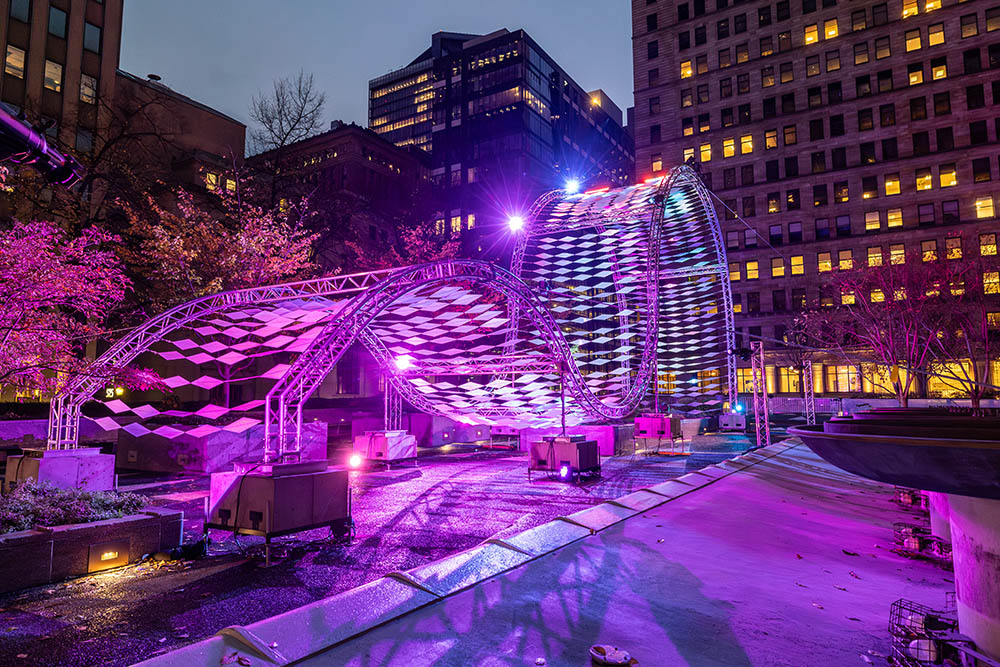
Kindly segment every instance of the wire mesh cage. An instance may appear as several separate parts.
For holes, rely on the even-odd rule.
[[[895,543],[903,546],[908,549],[918,551],[923,548],[925,538],[930,537],[930,530],[928,526],[921,525],[907,522],[897,522],[893,524],[893,537]]]
[[[928,665],[963,665],[959,651],[941,638],[941,633],[953,632],[957,630],[957,619],[948,611],[935,610],[931,608],[909,600],[899,599],[890,606],[889,630],[892,640],[890,664],[908,667],[924,667]]]

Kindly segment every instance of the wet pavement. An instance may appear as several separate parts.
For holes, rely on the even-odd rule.
[[[526,454],[501,450],[464,450],[421,456],[419,464],[353,473],[355,538],[349,545],[331,541],[325,528],[275,540],[273,566],[264,569],[262,540],[213,531],[208,556],[195,561],[149,561],[117,570],[0,596],[0,665],[127,665],[211,635],[228,625],[247,624],[360,585],[393,571],[408,569],[495,538],[513,534],[598,503],[718,462],[747,450],[750,441],[743,435],[713,435],[696,437],[690,457],[628,455],[604,459],[602,478],[574,485],[535,475],[527,481]],[[208,477],[125,478],[121,488],[149,496],[151,504],[185,511],[185,541],[200,539]]]

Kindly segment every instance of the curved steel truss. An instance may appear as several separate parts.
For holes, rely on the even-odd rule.
[[[137,329],[102,356],[98,363],[128,363],[147,350],[167,361],[190,361],[199,377],[167,377],[168,384],[208,389],[226,383],[246,383],[253,387],[273,381],[264,400],[251,400],[233,408],[210,405],[191,414],[177,409],[162,413],[148,405],[133,408],[116,399],[108,402],[111,411],[140,417],[197,415],[205,418],[264,407],[265,460],[294,459],[299,455],[303,407],[352,345],[360,342],[379,363],[392,389],[417,409],[471,424],[487,423],[532,426],[619,419],[650,403],[655,392],[675,406],[703,407],[735,397],[732,308],[724,243],[708,193],[693,170],[680,166],[663,179],[625,188],[579,194],[549,193],[538,199],[517,239],[511,270],[474,260],[439,262],[380,272],[220,294],[180,306]],[[76,445],[80,408],[100,387],[98,381],[80,380],[54,400],[50,422],[50,448]],[[170,438],[181,432],[169,425],[151,429],[135,421],[123,427],[136,434],[151,432]],[[201,425],[192,430],[238,430],[260,422],[246,416],[226,426]],[[202,372],[205,364],[222,370],[218,379]],[[105,428],[119,422],[104,417]]]

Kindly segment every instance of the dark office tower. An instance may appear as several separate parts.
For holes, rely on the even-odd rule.
[[[762,336],[768,349],[779,349],[786,330],[802,307],[840,307],[860,296],[833,293],[824,285],[833,270],[865,264],[872,266],[997,252],[997,152],[1000,94],[1000,2],[944,0],[786,0],[748,3],[735,0],[632,0],[636,161],[639,177],[661,173],[691,157],[699,162],[707,184],[716,194],[730,265],[738,331],[743,341]],[[833,396],[877,392],[856,368],[831,359],[814,367],[816,392]],[[799,370],[777,363],[768,367],[769,386],[779,393],[801,394]],[[961,393],[933,376],[920,391],[940,398]],[[999,364],[991,370],[993,384],[1000,380]]]
[[[523,213],[538,194],[564,186],[567,180],[577,179],[582,187],[625,185],[633,180],[632,139],[623,127],[622,111],[600,90],[587,93],[522,30],[512,32],[505,29],[483,36],[454,33],[433,34],[431,47],[402,69],[370,81],[369,120],[371,129],[399,145],[417,145],[430,153],[439,210],[435,220],[439,234],[462,238],[465,253],[494,255],[504,250],[494,237],[509,215]]]

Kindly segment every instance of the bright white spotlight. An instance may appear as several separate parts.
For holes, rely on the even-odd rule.
[[[508,225],[511,231],[516,232],[521,230],[525,225],[525,221],[523,217],[519,215],[513,215],[508,218]]]
[[[362,459],[361,455],[357,453],[353,453],[350,457],[348,463],[349,467],[356,468],[360,467],[362,463]]]
[[[395,358],[394,362],[396,369],[400,371],[404,371],[412,367],[414,363],[414,359],[412,356],[404,354],[405,355],[400,355]]]
[[[559,471],[559,476],[564,479],[569,477],[571,471],[569,467],[565,465],[562,465]]]
[[[565,190],[567,194],[575,194],[579,192],[581,185],[578,179],[572,178],[567,180],[565,184]]]

